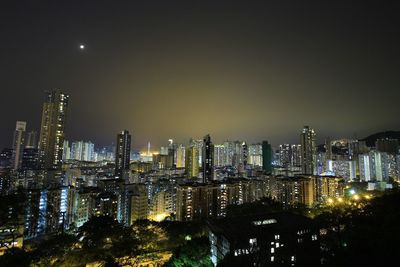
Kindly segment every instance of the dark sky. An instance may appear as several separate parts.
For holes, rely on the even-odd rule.
[[[190,1],[2,1],[0,8],[0,61],[1,115],[0,147],[10,146],[16,120],[26,120],[30,129],[39,129],[44,90],[60,88],[71,95],[67,131],[69,140],[91,140],[100,146],[114,142],[116,132],[126,128],[132,132],[134,148],[142,148],[149,141],[158,146],[167,143],[169,137],[181,142],[210,133],[216,143],[228,139],[242,139],[252,142],[268,139],[275,145],[284,142],[297,142],[300,129],[308,124],[315,128],[320,139],[328,135],[335,137],[362,137],[380,130],[399,130],[400,72],[400,6],[392,1]],[[85,51],[78,50],[80,42],[86,45]]]

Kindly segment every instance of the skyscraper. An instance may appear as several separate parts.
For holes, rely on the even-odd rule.
[[[262,144],[262,152],[263,166],[263,170],[267,173],[272,173],[272,149],[271,144],[268,143],[268,141],[263,141]]]
[[[186,149],[185,169],[188,178],[197,177],[199,173],[199,151],[197,147],[198,146],[191,146]]]
[[[291,155],[292,153],[290,144],[281,144],[279,147],[279,163],[281,167],[287,168],[290,166],[291,162]]]
[[[255,166],[262,166],[262,145],[260,144],[251,144],[249,147],[249,164]]]
[[[316,135],[314,130],[308,126],[304,126],[300,136],[301,145],[302,167],[302,172],[305,174],[312,174],[310,175],[316,174]]]
[[[37,132],[35,131],[31,131],[29,132],[28,132],[26,137],[25,148],[37,148]]]
[[[84,161],[93,161],[94,157],[94,145],[91,141],[86,142],[82,141],[74,141],[76,142],[72,142],[70,154],[70,158],[75,160]]]
[[[214,156],[214,145],[212,144],[210,135],[208,133],[203,139],[203,162],[202,167],[203,181],[205,184],[208,180],[209,181],[213,180],[213,176]]]
[[[43,105],[40,136],[39,143],[39,149],[40,167],[46,169],[57,169],[61,167],[63,152],[63,148],[65,136],[65,126],[69,96],[57,90],[46,92],[46,99]]]
[[[123,131],[117,135],[116,149],[115,162],[115,175],[119,177],[120,178],[124,178],[124,173],[125,173],[130,170],[129,169],[130,160],[131,140],[131,136],[127,130]]]
[[[26,127],[26,122],[22,121],[17,121],[16,124],[16,129],[14,133],[13,144],[12,165],[13,170],[18,170],[20,167],[22,162],[22,158],[24,143]]]
[[[222,144],[218,145],[214,145],[214,160],[215,166],[219,167],[224,166],[225,166],[226,152],[225,146]]]
[[[184,168],[185,166],[185,146],[184,146],[181,144],[177,147],[176,152],[176,167],[179,168]]]

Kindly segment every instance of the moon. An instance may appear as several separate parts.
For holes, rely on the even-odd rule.
[[[84,50],[85,49],[85,45],[84,44],[80,44],[79,47],[80,50]]]

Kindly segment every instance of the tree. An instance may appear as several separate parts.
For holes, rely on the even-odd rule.
[[[189,241],[185,244],[179,247],[175,250],[173,255],[169,261],[165,266],[173,267],[171,266],[177,267],[192,266],[196,267],[200,267],[213,266],[213,265],[210,259],[210,248],[209,241],[207,237],[202,237],[200,238],[195,238]]]

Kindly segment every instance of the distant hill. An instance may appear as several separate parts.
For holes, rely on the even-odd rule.
[[[377,139],[383,139],[387,138],[392,139],[396,139],[400,140],[400,131],[384,131],[386,132],[381,132],[373,134],[363,139],[360,140],[365,141],[366,141],[366,145],[369,147],[371,147],[375,146],[375,143]]]

